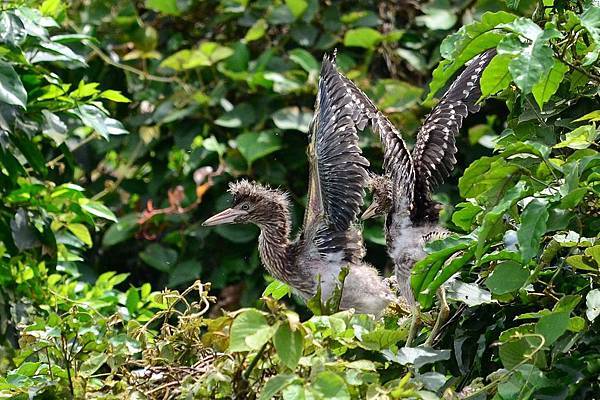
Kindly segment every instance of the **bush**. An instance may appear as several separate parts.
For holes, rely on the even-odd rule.
[[[0,6],[0,274],[0,335],[3,339],[0,386],[2,398],[282,398],[286,399],[413,398],[593,398],[600,390],[598,375],[600,292],[598,288],[600,261],[600,159],[598,155],[600,7],[589,1],[429,2],[381,3],[295,1],[77,1],[10,2]],[[427,246],[428,256],[416,265],[411,282],[425,315],[416,343],[424,343],[437,310],[433,294],[445,284],[452,316],[429,347],[404,348],[410,318],[393,306],[381,320],[347,311],[314,316],[292,298],[286,285],[273,280],[266,289],[256,250],[256,229],[240,226],[202,229],[198,222],[226,205],[225,183],[243,174],[291,190],[298,226],[306,192],[305,136],[315,95],[320,55],[337,47],[340,68],[375,100],[410,141],[436,96],[471,57],[493,46],[499,51],[480,79],[485,105],[462,131],[457,172],[435,197],[446,205],[441,220],[457,234]],[[385,265],[381,221],[364,226],[371,262]],[[375,167],[380,166],[381,149],[369,134],[362,135],[361,144]],[[428,96],[419,102],[432,67]]]

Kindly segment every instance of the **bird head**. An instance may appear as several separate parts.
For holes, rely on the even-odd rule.
[[[364,212],[361,217],[362,221],[368,219],[378,216],[386,214],[392,209],[392,182],[386,175],[370,175],[368,186],[372,193],[372,201],[368,208]]]
[[[229,184],[229,191],[232,196],[232,200],[231,207],[207,219],[202,225],[209,226],[234,223],[252,223],[261,226],[275,220],[288,209],[289,202],[286,194],[279,190],[268,187],[255,182],[251,182],[244,180]]]

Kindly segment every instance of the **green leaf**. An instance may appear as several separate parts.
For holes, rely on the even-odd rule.
[[[247,32],[243,39],[245,42],[249,42],[257,40],[263,37],[268,29],[267,21],[261,18],[256,21]]]
[[[571,266],[576,269],[578,269],[586,271],[598,272],[598,268],[594,266],[590,265],[590,263],[586,261],[585,257],[582,255],[575,255],[567,257],[565,261]]]
[[[551,23],[547,24],[544,30],[543,30],[531,20],[526,18],[519,18],[511,23],[503,25],[503,28],[516,32],[506,37],[502,41],[512,40],[516,45],[510,47],[516,57],[512,59],[509,65],[509,69],[516,85],[521,89],[524,94],[530,93],[533,87],[545,77],[550,72],[556,61],[553,56],[553,51],[548,45],[549,40],[560,37],[560,34]],[[525,38],[527,45],[520,45],[521,38]]]
[[[513,292],[521,288],[526,282],[529,277],[529,271],[528,269],[513,261],[506,261],[497,265],[490,276],[486,279],[485,284],[494,294],[500,295]]]
[[[507,163],[505,160],[497,157],[482,157],[470,165],[465,171],[463,175],[459,180],[459,185],[460,195],[464,198],[476,198],[489,190],[504,186],[503,183],[511,179],[512,174],[518,170],[518,166]]]
[[[106,90],[106,91],[101,92],[100,97],[116,102],[127,103],[131,102],[131,100],[124,96],[121,92],[114,90]]]
[[[146,249],[139,253],[140,258],[147,264],[160,271],[167,272],[171,270],[175,266],[177,259],[177,252],[171,248],[165,247],[157,243],[154,243],[145,248]]]
[[[552,147],[557,148],[564,148],[566,147],[574,149],[584,149],[589,147],[596,139],[598,135],[598,132],[594,126],[590,125],[585,125],[579,127],[572,131],[566,134],[565,140]]]
[[[456,207],[456,211],[452,215],[452,222],[464,231],[470,231],[472,226],[474,222],[475,217],[483,210],[480,206],[467,202],[461,202]]]
[[[311,112],[303,111],[297,107],[288,107],[279,110],[272,115],[273,121],[279,129],[288,130],[296,130],[307,133],[309,129],[309,125],[313,117]]]
[[[433,72],[433,78],[430,84],[430,92],[426,100],[429,101],[436,95],[439,90],[443,88],[451,77],[467,62],[483,51],[496,46],[503,36],[503,35],[494,31],[497,26],[503,24],[508,23],[514,20],[516,16],[501,10],[500,12],[487,12],[482,15],[481,20],[462,27],[457,33],[449,36],[443,41],[440,49],[443,57],[447,60],[443,60]]]
[[[44,120],[42,127],[43,134],[49,136],[59,147],[66,140],[67,136],[67,127],[65,123],[55,114],[49,111],[44,109],[42,113]]]
[[[27,362],[23,362],[16,370],[16,373],[23,376],[31,377],[35,375],[39,368],[40,364],[39,362],[31,362],[25,361]]]
[[[292,13],[295,18],[297,19],[304,14],[304,13],[308,7],[308,5],[307,1],[303,0],[285,0],[286,5]]]
[[[0,61],[0,101],[11,105],[15,105],[25,109],[27,102],[27,94],[19,76],[11,65],[1,60]]]
[[[393,354],[389,351],[384,351],[385,357],[392,361],[396,362],[402,365],[414,365],[415,368],[419,368],[424,365],[434,363],[438,361],[449,360],[451,355],[450,350],[435,350],[430,348],[420,347],[401,347],[396,355]]]
[[[546,223],[549,217],[548,208],[548,204],[545,200],[539,199],[534,199],[526,205],[521,216],[521,224],[517,231],[517,236],[522,259],[525,264],[537,255],[543,235],[546,231]]]
[[[343,378],[331,371],[326,370],[319,373],[312,385],[313,392],[324,399],[333,400],[349,400],[351,398]]]
[[[363,47],[361,48],[371,49],[375,48],[382,38],[382,34],[375,30],[371,28],[365,27],[355,29],[351,29],[346,32],[344,39],[344,45],[348,47]]]
[[[287,295],[291,295],[291,288],[286,284],[278,280],[273,280],[265,289],[262,294],[262,297],[270,296],[277,300],[281,299]]]
[[[298,380],[298,376],[291,374],[279,374],[272,377],[267,381],[262,390],[259,397],[259,400],[271,400],[282,390],[296,380]]]
[[[399,329],[377,329],[371,332],[363,333],[360,338],[361,343],[365,348],[373,350],[380,350],[389,349],[393,345],[397,343],[401,340],[406,339],[407,333]]]
[[[109,117],[102,111],[98,107],[86,104],[70,111],[80,118],[85,125],[92,128],[108,141],[109,135],[121,135],[129,133],[118,120]]]
[[[307,51],[301,48],[297,48],[290,51],[289,56],[291,60],[302,67],[306,71],[310,73],[314,73],[318,72],[319,68],[319,64],[317,60]]]
[[[569,68],[564,64],[558,60],[555,60],[554,65],[545,77],[532,87],[532,92],[541,110],[543,106],[556,92],[565,75]]]
[[[87,359],[80,365],[79,370],[79,374],[84,377],[87,378],[91,377],[92,375],[106,363],[108,359],[108,355],[104,353],[98,353],[93,355]]]
[[[100,84],[95,82],[87,83],[85,81],[81,80],[78,85],[77,89],[73,90],[70,94],[71,97],[78,99],[80,99],[98,94],[100,92],[97,88]]]
[[[93,246],[92,245],[92,240],[89,232],[86,226],[82,224],[78,223],[71,223],[67,225],[67,229],[70,231],[85,244],[89,247]]]
[[[499,353],[500,358],[504,367],[508,369],[512,368],[523,362],[527,358],[531,357],[532,352],[541,344],[542,338],[537,336],[528,336],[524,337],[519,337],[504,343],[500,346]],[[534,355],[533,360],[535,364],[540,366],[544,364],[544,352],[539,352]]]
[[[219,143],[215,137],[213,136],[210,137],[203,140],[202,145],[206,150],[211,151],[218,152],[219,156],[223,156],[224,155],[226,150],[226,146],[223,144]]]
[[[230,336],[229,351],[234,352],[241,352],[253,350],[257,350],[270,339],[273,333],[272,327],[268,325],[267,321],[264,314],[254,309],[248,309],[238,314],[231,325]]]
[[[233,128],[246,127],[252,124],[255,120],[255,112],[253,108],[250,104],[246,103],[240,103],[231,110],[222,115],[221,117],[214,121],[215,124],[221,126],[229,128]]]
[[[595,110],[579,118],[574,120],[574,122],[578,122],[587,121],[597,122],[600,121],[600,110]]]
[[[140,301],[140,296],[138,290],[138,289],[132,287],[127,290],[126,295],[126,304],[125,302],[126,307],[130,314],[132,314],[138,309],[138,305]]]
[[[265,156],[278,150],[282,147],[282,142],[280,136],[271,131],[265,131],[260,133],[252,132],[243,133],[236,138],[236,143],[239,150],[250,165],[255,161]]]
[[[171,270],[169,274],[168,287],[175,287],[180,286],[184,284],[189,283],[201,277],[202,270],[202,266],[199,261],[193,260],[187,260],[178,264]]]
[[[79,199],[79,204],[83,210],[95,216],[116,222],[118,221],[116,217],[112,211],[107,207],[103,204],[97,201],[90,200],[85,198]]]
[[[543,335],[545,339],[545,346],[551,346],[560,336],[566,332],[569,322],[569,312],[554,312],[548,315],[542,316],[535,326],[535,332]]]
[[[124,241],[132,237],[138,226],[139,215],[136,213],[131,213],[119,218],[118,222],[110,226],[103,236],[102,244],[104,247],[108,247]]]
[[[482,304],[494,303],[491,297],[491,293],[483,289],[478,285],[474,283],[467,283],[457,280],[453,280],[446,285],[446,288],[448,299],[458,301],[464,303],[470,307],[476,306]]]
[[[483,221],[477,233],[478,240],[476,254],[477,258],[480,258],[483,254],[485,246],[491,233],[498,228],[498,224],[500,220],[509,209],[519,200],[527,196],[529,192],[524,181],[519,181],[517,184],[509,189],[504,197],[488,212],[484,216]]]
[[[580,23],[588,32],[595,42],[595,49],[588,52],[584,58],[583,65],[585,66],[592,65],[598,58],[600,46],[600,8],[595,4],[588,7],[580,17]]]
[[[302,355],[304,347],[304,338],[299,329],[292,331],[288,323],[282,323],[274,334],[273,341],[275,348],[280,359],[287,367],[293,370],[295,369]]]
[[[16,132],[9,136],[11,140],[21,152],[33,169],[38,173],[43,176],[47,175],[46,161],[44,155],[39,149],[37,144],[32,141],[27,135]]]
[[[457,17],[453,9],[448,7],[435,7],[431,5],[435,3],[430,3],[422,6],[423,15],[416,17],[417,22],[424,25],[431,30],[447,30],[452,28],[456,23]]]
[[[176,0],[145,0],[145,7],[153,10],[168,15],[174,15],[176,16],[182,14],[177,5],[178,1]]]
[[[511,54],[497,54],[490,62],[483,72],[480,82],[482,97],[486,97],[497,93],[507,88],[512,80],[511,74],[508,69],[508,66],[513,57]]]

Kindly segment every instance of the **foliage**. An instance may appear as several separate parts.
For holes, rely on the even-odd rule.
[[[600,159],[598,155],[600,8],[589,1],[486,1],[376,2],[258,1],[77,1],[4,2],[0,13],[0,335],[3,341],[0,386],[1,398],[282,398],[286,399],[415,398],[588,398],[598,391],[600,242]],[[441,220],[457,234],[427,246],[428,256],[416,266],[411,282],[424,313],[415,344],[425,343],[437,312],[434,293],[444,285],[452,313],[431,347],[404,347],[411,321],[395,306],[380,320],[337,309],[337,299],[312,299],[310,311],[299,306],[284,283],[272,281],[257,302],[265,283],[256,250],[256,228],[241,226],[204,229],[198,223],[226,205],[226,182],[243,174],[290,190],[297,227],[306,191],[305,135],[311,117],[321,54],[338,49],[339,67],[374,99],[411,142],[424,114],[435,104],[434,98],[473,56],[493,46],[498,52],[482,76],[483,110],[468,120],[464,137],[458,138],[459,162],[457,172],[435,197],[446,204]],[[386,264],[380,221],[364,226],[370,260],[376,265]],[[381,164],[381,147],[367,132],[360,142],[375,169]],[[429,96],[421,102],[430,75]],[[154,293],[152,287],[171,287]]]

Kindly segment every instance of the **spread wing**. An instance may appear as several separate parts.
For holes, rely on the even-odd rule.
[[[437,185],[441,183],[450,173],[456,163],[455,155],[457,151],[455,143],[455,137],[458,133],[466,116],[479,110],[477,100],[481,97],[480,80],[483,71],[496,53],[494,48],[475,57],[453,83],[445,93],[438,104],[426,118],[424,123],[418,133],[416,143],[412,154],[414,162],[417,182],[419,192],[428,194]]]
[[[326,56],[323,61],[314,115],[310,128],[310,140],[308,152],[310,167],[308,202],[304,223],[304,238],[315,245],[321,255],[332,255],[341,251],[341,259],[351,261],[362,257],[362,238],[352,226],[363,202],[364,189],[366,185],[368,161],[364,158],[358,145],[357,123],[352,117],[355,112],[351,98],[341,75],[336,69],[334,59]]]
[[[412,204],[414,186],[413,186],[415,174],[412,157],[400,133],[384,114],[377,108],[364,92],[361,91],[354,83],[344,76],[341,76],[350,93],[354,105],[352,116],[359,130],[363,130],[368,124],[376,135],[378,135],[382,144],[384,153],[384,161],[383,165],[386,175],[392,178],[395,186],[394,191],[407,201],[403,204]]]

